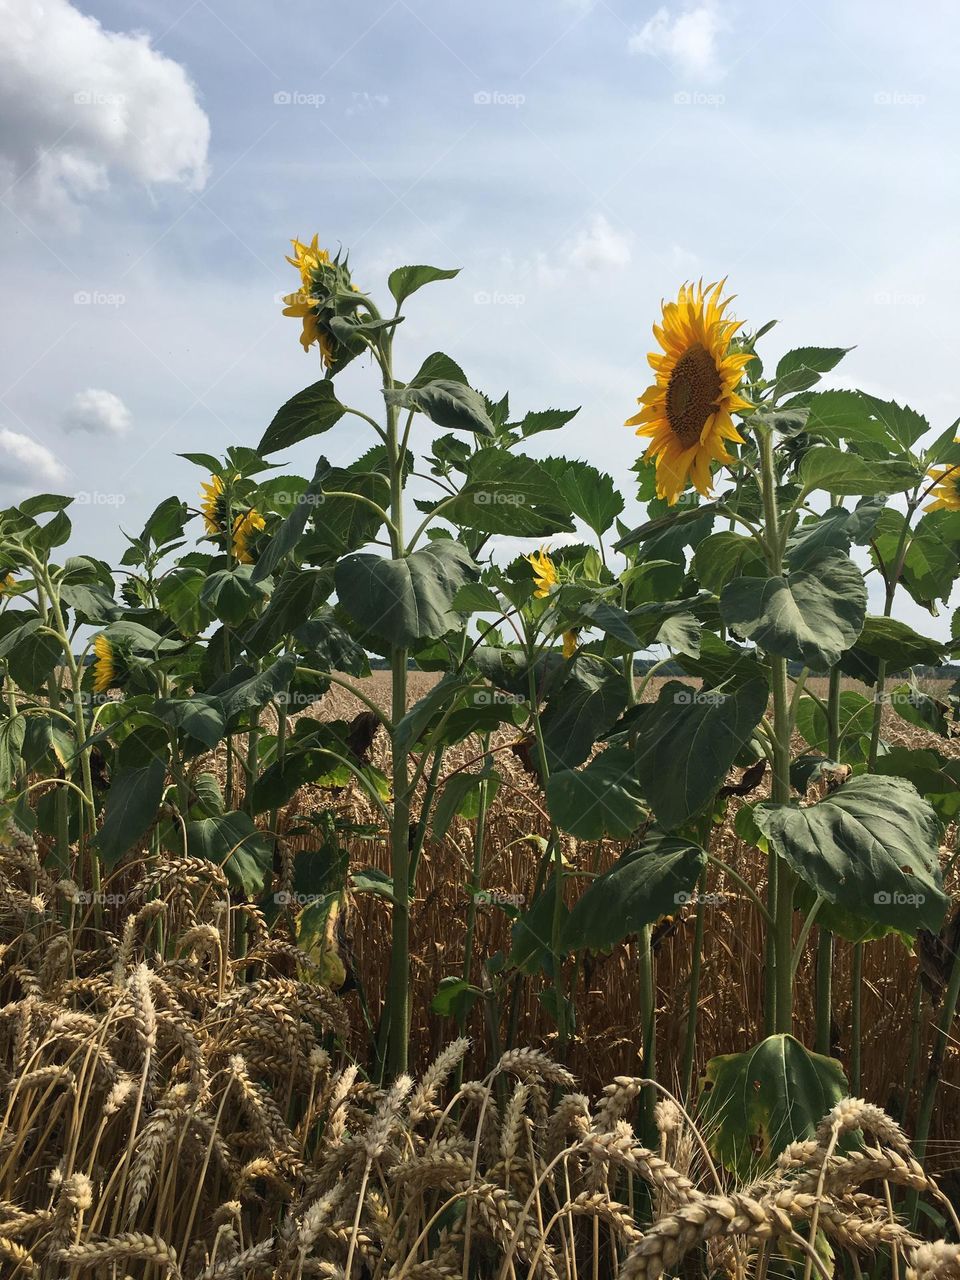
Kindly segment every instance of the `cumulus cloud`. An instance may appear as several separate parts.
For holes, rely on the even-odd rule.
[[[674,14],[666,7],[659,8],[640,30],[630,37],[628,45],[630,53],[645,54],[667,60],[679,70],[691,75],[714,78],[720,71],[716,47],[716,38],[726,25],[715,0],[706,0],[700,6]]]
[[[0,484],[12,488],[31,488],[60,483],[65,477],[65,470],[49,449],[26,435],[4,428],[0,428]]]
[[[0,0],[4,39],[0,46],[0,178],[19,203],[61,214],[93,194],[107,190],[114,176],[121,175],[143,183],[177,183],[200,190],[206,181],[209,122],[183,66],[154,50],[147,35],[111,32],[64,0]]]
[[[568,248],[567,256],[573,267],[591,270],[600,270],[622,267],[629,263],[631,256],[630,244],[627,237],[616,231],[602,214],[597,213],[586,228],[584,228]]]
[[[75,394],[64,416],[63,425],[66,430],[85,432],[90,434],[120,436],[129,429],[131,422],[131,413],[121,398],[114,393],[103,389],[89,388]]]

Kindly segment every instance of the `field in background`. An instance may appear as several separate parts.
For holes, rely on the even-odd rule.
[[[718,871],[711,868],[704,940],[697,1069],[715,1054],[745,1051],[762,1037],[763,929],[760,915],[745,893]],[[412,921],[412,1060],[421,1067],[456,1033],[453,1020],[430,1015],[430,1002],[442,978],[461,975],[474,824],[456,820],[443,842],[427,841],[418,877]],[[894,937],[864,947],[862,1093],[902,1118],[909,1132],[920,1080],[910,1063],[929,1061],[932,1003],[926,990],[916,1018],[917,957]],[[609,954],[586,957],[577,984],[577,1030],[567,1063],[591,1093],[617,1075],[640,1073],[637,959],[633,945],[620,945]],[[483,885],[530,902],[539,850],[524,837],[545,835],[549,828],[535,782],[508,747],[512,735],[506,733],[492,743],[503,782],[488,818]],[[658,1079],[671,1084],[679,1074],[685,1033],[686,999],[694,941],[694,908],[681,906],[672,924],[662,926],[656,948],[658,1003]],[[356,981],[373,1009],[384,999],[388,951],[384,944],[388,907],[366,894],[357,898],[341,923],[341,948],[348,965],[348,989]],[[834,992],[834,1052],[849,1071],[851,946],[837,941]],[[733,798],[715,852],[762,893],[766,866],[734,833],[732,819],[741,801]],[[556,1031],[536,998],[535,983],[526,982],[517,1011],[517,1042],[551,1049]],[[955,1044],[948,1051],[933,1138],[960,1130],[960,1055]],[[811,940],[801,963],[797,984],[798,1036],[813,1044],[814,945]],[[884,739],[909,746],[936,745],[941,752],[960,755],[960,741],[946,742],[910,725],[888,708],[884,721]],[[480,910],[477,953],[480,960],[509,947],[510,921],[493,905]],[[608,866],[625,845],[608,840],[568,844],[567,855],[572,866],[591,873]],[[353,717],[363,704],[335,686],[311,713],[328,719]],[[336,800],[337,809],[356,820],[374,822],[377,817],[360,789],[351,785]],[[354,868],[370,864],[389,871],[386,843],[365,839],[353,844]],[[306,788],[281,817],[281,829],[306,809],[330,805],[330,794]],[[475,738],[448,753],[444,773],[480,756]],[[363,682],[364,693],[386,706],[389,676],[379,671]],[[931,1145],[931,1172],[944,1174],[956,1160],[955,1150]],[[436,680],[432,673],[410,672],[410,701],[422,696]],[[357,991],[345,995],[358,1036],[363,1024]],[[489,1035],[476,1011],[467,1030],[481,1047]],[[372,757],[382,769],[388,761],[386,740],[378,734]],[[644,698],[655,698],[662,679],[652,678]],[[953,850],[956,833],[948,830],[944,862]],[[810,681],[815,693],[825,695],[826,679]],[[852,679],[843,687],[869,692]],[[946,888],[956,891],[956,876],[951,874]],[[763,797],[765,782],[750,798]]]

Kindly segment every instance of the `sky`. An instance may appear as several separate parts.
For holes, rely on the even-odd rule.
[[[956,63],[960,7],[936,0],[910,7],[881,0],[704,0],[662,5],[622,0],[355,0],[347,4],[197,0],[0,0],[0,267],[6,298],[0,316],[0,504],[43,490],[76,494],[72,548],[115,560],[154,505],[173,492],[193,502],[203,476],[177,453],[256,443],[280,403],[319,376],[316,350],[305,356],[279,299],[297,285],[284,256],[294,235],[349,249],[354,277],[377,298],[392,267],[415,262],[462,269],[458,278],[417,294],[396,342],[399,377],[437,348],[456,358],[474,385],[496,398],[508,390],[514,410],[583,406],[568,428],[533,442],[530,450],[583,458],[610,472],[628,492],[640,442],[622,425],[648,381],[646,354],[660,303],[688,279],[728,277],[736,315],[751,327],[779,318],[760,349],[769,364],[794,345],[855,347],[825,385],[854,386],[913,405],[940,431],[959,416],[955,346],[956,231],[960,192]],[[373,442],[351,418],[318,443],[333,463],[351,462]],[[342,400],[376,410],[374,374],[358,360],[337,383]],[[283,455],[291,469],[311,470],[316,442]]]

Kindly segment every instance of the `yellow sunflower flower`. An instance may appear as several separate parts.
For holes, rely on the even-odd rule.
[[[245,513],[239,514],[234,521],[231,547],[233,556],[242,564],[252,564],[253,560],[250,550],[250,540],[254,532],[262,530],[265,526],[264,516],[252,508]]]
[[[536,583],[535,598],[546,598],[550,592],[550,588],[558,583],[558,576],[552,560],[549,555],[549,547],[543,545],[538,552],[530,554],[527,558],[533,569],[533,575]]]
[[[94,690],[97,694],[106,692],[115,682],[117,671],[113,649],[105,634],[101,633],[94,638],[93,646],[95,655],[94,670]]]
[[[201,508],[207,533],[214,536],[221,531],[224,521],[224,493],[225,489],[222,477],[218,475],[211,475],[210,482],[201,484]]]
[[[306,245],[296,239],[292,239],[295,257],[287,256],[287,261],[300,271],[302,283],[306,289],[311,284],[313,271],[321,265],[330,265],[330,257],[327,250],[318,247],[318,235],[315,234],[310,244]]]
[[[0,595],[9,590],[13,587],[15,580],[13,573],[8,573],[4,576],[0,577]]]
[[[925,511],[944,510],[960,510],[960,465],[935,467],[930,469],[928,476],[935,483],[930,493],[935,500],[925,507]]]
[[[563,632],[563,657],[567,660],[571,659],[575,654],[578,648],[580,628],[572,628]]]
[[[743,442],[731,419],[731,413],[751,406],[735,392],[751,354],[729,352],[730,343],[741,324],[723,315],[731,299],[720,300],[725,281],[712,285],[683,285],[676,301],[662,304],[662,324],[653,326],[654,335],[662,350],[647,356],[657,380],[637,398],[642,410],[625,424],[637,427],[636,435],[651,437],[645,456],[655,459],[657,495],[673,506],[691,479],[699,493],[709,497],[712,489],[711,463],[732,461],[724,441]]]

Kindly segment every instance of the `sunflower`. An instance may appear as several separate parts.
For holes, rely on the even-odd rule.
[[[234,521],[232,535],[231,551],[234,556],[241,564],[250,564],[254,563],[250,548],[250,542],[252,535],[265,527],[265,519],[256,509],[252,508],[245,513],[239,514]]]
[[[536,583],[535,598],[546,598],[550,593],[550,588],[558,583],[558,576],[552,560],[549,555],[549,548],[543,545],[538,552],[530,554],[526,557],[533,569],[533,575]]]
[[[562,637],[563,641],[563,657],[567,660],[571,659],[575,654],[578,648],[580,627],[565,630]]]
[[[226,523],[225,488],[222,477],[218,475],[211,475],[210,482],[201,485],[201,509],[204,519],[206,531],[209,535],[215,535],[221,532]]]
[[[316,276],[333,265],[328,251],[319,247],[318,236],[316,234],[308,246],[296,239],[292,240],[295,257],[287,256],[287,261],[300,271],[302,289],[298,292],[284,296],[285,307],[282,314],[301,319],[302,327],[300,341],[306,353],[315,342],[319,346],[324,366],[330,368],[335,361],[335,343],[328,333],[317,324],[321,299],[317,296]]]
[[[94,639],[93,646],[95,655],[94,670],[94,691],[98,694],[106,692],[117,680],[117,656],[110,642],[104,633],[100,633]]]
[[[15,580],[13,573],[12,572],[0,577],[0,595],[9,590],[14,586]]]
[[[925,511],[944,510],[960,510],[960,463],[952,466],[943,466],[931,468],[928,474],[929,479],[933,480],[934,484],[930,491],[935,500],[925,507]]]
[[[731,300],[720,297],[725,281],[710,286],[683,285],[676,301],[662,304],[662,324],[652,328],[661,350],[647,356],[657,380],[637,399],[642,410],[625,424],[637,427],[636,435],[651,437],[644,456],[655,459],[657,496],[674,506],[690,479],[700,494],[710,496],[712,485],[711,463],[732,461],[724,441],[743,442],[732,421],[731,412],[752,407],[736,393],[744,367],[752,357],[749,353],[731,353],[729,343],[741,324],[723,315]]]

